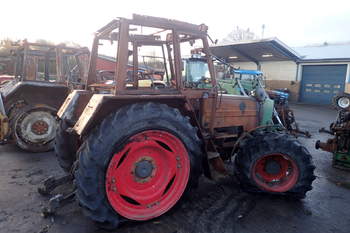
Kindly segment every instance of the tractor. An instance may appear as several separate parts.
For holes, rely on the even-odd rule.
[[[266,97],[263,91],[257,91],[256,96],[230,95],[221,93],[215,75],[213,58],[210,51],[206,24],[199,25],[168,19],[134,14],[131,18],[116,18],[96,32],[92,47],[88,78],[84,90],[75,90],[68,96],[58,112],[59,125],[56,137],[55,152],[62,167],[74,181],[75,186],[74,195],[87,216],[104,228],[111,229],[118,227],[119,223],[125,220],[146,221],[160,216],[168,211],[183,197],[189,194],[191,190],[199,185],[199,177],[203,174],[212,179],[214,170],[224,175],[229,173],[223,161],[234,158],[234,173],[238,178],[242,188],[250,192],[280,195],[299,199],[305,197],[306,192],[312,189],[312,183],[315,178],[312,157],[306,148],[285,130],[272,122],[272,107],[265,110],[264,103]],[[153,86],[143,87],[139,86],[139,53],[142,49],[152,52],[152,48],[159,48],[163,57],[167,85],[161,88]],[[96,83],[96,59],[99,47],[107,42],[116,44],[116,66],[113,83]],[[201,58],[194,62],[184,63],[183,59],[194,46],[201,47]],[[128,62],[132,63],[132,72],[128,72]],[[50,190],[55,182],[46,182]]]
[[[325,142],[318,140],[315,145],[315,148],[324,150],[333,154],[332,166],[339,169],[346,170],[350,170],[350,94],[346,93],[340,93],[333,98],[333,105],[338,111],[336,121],[330,124],[329,129],[321,128],[318,132],[324,132],[329,134],[334,137],[329,139]]]
[[[231,65],[217,58],[217,62],[220,68],[225,67],[229,67],[228,72],[221,72],[223,77],[218,80],[223,93],[239,95],[253,95],[258,88],[260,92],[265,89],[263,72],[259,70],[248,70],[236,69]],[[309,132],[301,130],[295,119],[294,111],[289,107],[289,93],[287,89],[277,89],[275,90],[266,90],[265,93],[266,97],[265,101],[265,108],[271,108],[271,105],[273,105],[273,122],[277,124],[281,124],[292,134],[296,137],[300,135],[310,138],[311,136]]]
[[[14,143],[20,148],[26,151],[33,152],[45,152],[53,149],[57,122],[56,115],[57,111],[64,101],[71,89],[83,87],[82,81],[85,75],[84,72],[87,68],[87,64],[89,52],[87,48],[73,48],[62,45],[57,46],[37,43],[30,43],[25,40],[19,44],[13,52],[15,63],[14,79],[0,86],[0,144]]]

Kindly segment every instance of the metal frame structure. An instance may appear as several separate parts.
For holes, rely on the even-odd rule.
[[[67,65],[65,62],[67,57],[71,56],[75,58],[79,70],[84,71],[85,68],[82,60],[85,60],[80,56],[89,55],[89,51],[87,47],[80,48],[70,47],[63,45],[53,45],[38,43],[33,43],[23,40],[19,45],[19,47],[13,52],[16,58],[15,69],[15,78],[19,81],[27,81],[25,80],[36,81],[35,77],[31,77],[27,74],[28,66],[28,62],[30,58],[36,59],[35,65],[38,66],[38,60],[43,58],[44,62],[44,75],[45,81],[49,81],[49,71],[50,61],[55,60],[55,66],[57,74],[57,80],[54,82],[61,83],[68,83],[69,81],[64,75],[64,70]],[[85,82],[85,72],[79,72],[79,79]]]
[[[107,85],[103,84],[97,85],[110,89],[114,95],[103,96],[97,95],[92,97],[91,101],[97,103],[101,103],[106,101],[106,99],[129,99],[130,101],[148,98],[153,100],[162,99],[180,99],[182,103],[187,103],[192,99],[200,99],[204,96],[211,102],[210,107],[210,111],[206,114],[210,118],[208,127],[211,135],[214,137],[214,133],[218,93],[215,76],[214,67],[207,38],[207,26],[203,24],[197,25],[169,19],[148,16],[134,15],[132,19],[119,18],[112,21],[97,31],[93,42],[90,60],[88,77],[86,83],[86,89],[92,86],[96,87],[97,78],[96,75],[96,62],[100,40],[110,40],[118,42],[117,59],[114,80],[114,84]],[[167,51],[167,59],[164,52],[164,60],[169,60],[169,75],[172,80],[172,85],[166,88],[159,89],[138,87],[137,84],[136,74],[138,69],[137,56],[137,48],[143,45],[160,46]],[[182,81],[182,60],[180,47],[180,43],[193,41],[194,40],[201,40],[203,44],[202,52],[205,54],[211,78],[212,89],[194,89],[185,87]],[[79,135],[83,134],[95,119],[96,115],[100,115],[96,118],[102,117],[99,112],[100,104],[95,104],[93,109],[87,110],[83,112],[80,118],[78,113],[74,115],[80,120],[75,124],[74,129]],[[160,32],[170,31],[165,40],[161,40],[156,34],[146,35],[134,35],[129,33],[134,25],[144,27],[151,27],[160,29]],[[133,79],[130,87],[130,82],[127,82],[126,76],[129,54],[129,43],[133,44]],[[61,118],[68,102],[66,102],[58,113]],[[87,104],[83,103],[77,112],[81,113]],[[191,105],[186,104],[187,111],[192,112]],[[119,32],[112,32],[117,29]]]

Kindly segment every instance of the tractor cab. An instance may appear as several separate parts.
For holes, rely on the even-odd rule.
[[[199,55],[192,55],[191,58],[183,59],[182,80],[183,78],[184,86],[188,87],[199,88],[210,88],[212,87],[209,69],[206,59],[202,57]]]
[[[70,106],[75,113],[68,116],[72,118],[69,122],[75,122],[74,129],[79,136],[90,130],[98,118],[103,117],[113,109],[99,112],[97,105],[105,105],[108,101],[110,105],[120,106],[126,103],[126,99],[137,102],[140,98],[144,101],[152,101],[169,102],[173,105],[184,107],[186,102],[191,102],[195,103],[199,120],[214,132],[214,107],[204,108],[199,111],[201,105],[215,105],[218,92],[216,85],[214,66],[210,55],[207,37],[207,27],[203,24],[197,25],[171,20],[147,16],[134,15],[132,19],[119,18],[112,21],[97,31],[92,46],[88,77],[85,91],[76,91],[68,98],[58,113],[59,117],[65,118],[64,114],[69,112]],[[108,53],[114,52],[116,59],[115,67],[108,75],[114,78],[107,81],[99,79],[97,68],[97,58],[99,54]],[[201,56],[188,59],[182,59],[190,54],[190,50],[195,47],[202,47]],[[88,111],[89,105],[88,100],[92,102],[97,101],[93,111]],[[79,101],[78,108],[73,107],[73,100]],[[210,112],[205,118],[201,117],[204,110]],[[189,108],[182,111],[193,111]]]

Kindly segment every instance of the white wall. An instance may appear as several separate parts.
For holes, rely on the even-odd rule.
[[[297,73],[297,65],[295,62],[291,61],[276,61],[274,62],[262,62],[261,65],[261,69],[263,72],[267,80],[279,80],[292,81],[296,81]]]
[[[297,64],[293,61],[271,61],[269,62],[261,62],[261,69],[263,72],[267,80],[281,80],[292,81],[296,81],[297,73]],[[257,69],[257,65],[255,63],[251,62],[239,62],[237,63],[232,63],[236,68],[240,67],[240,69]]]
[[[255,70],[257,69],[257,65],[255,63],[251,62],[239,62],[235,63],[230,63],[236,68],[247,70]]]

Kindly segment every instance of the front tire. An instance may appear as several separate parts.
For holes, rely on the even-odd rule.
[[[242,187],[245,191],[252,192],[276,194],[290,196],[297,199],[305,197],[306,192],[312,189],[312,183],[315,178],[314,173],[314,167],[311,156],[307,149],[303,146],[293,137],[287,134],[271,132],[265,133],[257,133],[252,137],[242,141],[235,160],[235,174],[239,179]]]
[[[201,172],[201,144],[197,135],[197,131],[178,110],[163,104],[149,103],[145,104],[134,104],[123,108],[105,118],[97,128],[93,131],[82,145],[78,152],[79,160],[79,166],[75,173],[78,200],[87,216],[105,228],[111,229],[117,227],[121,217],[134,220],[148,220],[162,215],[175,205],[182,195],[184,191],[196,186]]]

